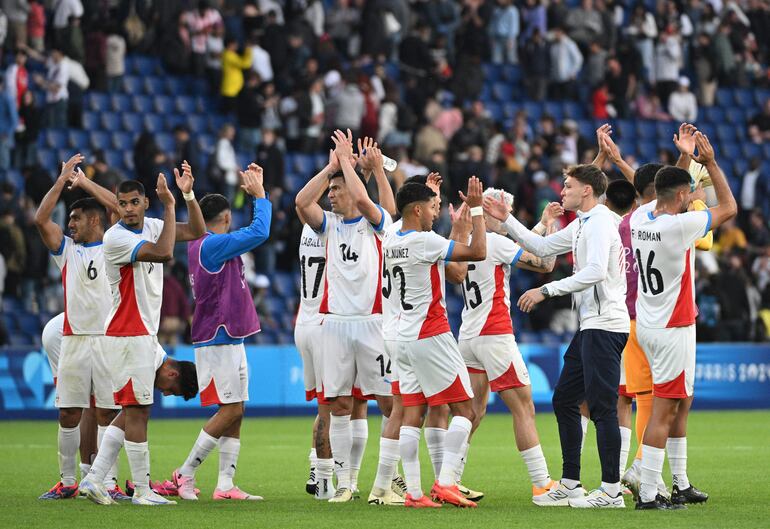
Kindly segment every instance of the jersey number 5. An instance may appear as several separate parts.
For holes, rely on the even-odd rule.
[[[481,292],[478,283],[470,280],[469,274],[466,274],[466,278],[462,290],[463,297],[466,309],[474,309],[482,303]],[[476,269],[476,264],[468,264],[468,273]],[[469,302],[468,296],[473,292],[473,298]]]

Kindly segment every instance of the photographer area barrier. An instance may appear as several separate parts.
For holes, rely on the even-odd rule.
[[[770,345],[738,343],[698,344],[694,405],[695,409],[770,409]],[[314,403],[305,401],[302,365],[296,349],[293,345],[246,346],[249,369],[249,400],[246,404],[246,414],[252,416],[271,416],[313,414]],[[57,414],[54,407],[55,389],[47,358],[40,349],[17,347],[0,348],[0,419],[35,419],[54,418]],[[558,378],[566,345],[525,344],[519,346],[530,372],[534,401],[538,411],[550,411],[552,390]],[[213,410],[201,408],[198,397],[186,402],[181,397],[162,397],[157,391],[152,416],[157,417],[178,417],[209,416]],[[167,349],[169,355],[181,360],[194,360],[194,350],[187,345]],[[506,411],[504,404],[491,393],[489,412]]]

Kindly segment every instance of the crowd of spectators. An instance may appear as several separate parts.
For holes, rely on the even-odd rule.
[[[1,0],[0,37],[5,71],[0,98],[0,174],[15,166],[23,174],[24,192],[3,176],[0,185],[0,282],[7,296],[19,297],[30,312],[55,312],[59,307],[57,276],[31,222],[33,212],[56,175],[56,168],[37,164],[36,143],[45,127],[82,127],[83,95],[87,90],[122,92],[128,52],[159,56],[167,73],[205,79],[213,109],[227,117],[214,143],[203,150],[185,124],[173,128],[174,149],[163,150],[149,131],[139,135],[133,149],[133,174],[110,167],[103,152],[94,151],[85,169],[90,178],[111,189],[126,176],[144,181],[152,203],[156,175],[188,159],[196,172],[196,187],[221,192],[233,201],[237,219],[249,219],[248,203],[238,191],[239,161],[246,157],[262,165],[275,212],[270,242],[257,250],[248,261],[252,285],[268,325],[286,325],[269,317],[269,279],[276,270],[293,271],[300,229],[286,175],[287,153],[323,154],[334,128],[352,129],[354,135],[375,137],[386,154],[400,163],[391,178],[395,189],[409,176],[436,170],[444,176],[446,201],[456,202],[457,192],[472,173],[489,186],[502,187],[515,195],[518,217],[533,222],[546,202],[559,199],[563,167],[591,161],[596,153],[594,138],[582,136],[575,121],[544,115],[535,120],[523,111],[505,122],[497,121],[481,99],[485,63],[516,65],[524,96],[530,100],[571,100],[597,119],[638,118],[671,121],[672,136],[679,121],[697,122],[701,108],[714,105],[718,86],[767,87],[770,52],[770,6],[763,0],[697,0],[642,2],[619,0],[135,0]],[[699,260],[697,288],[703,339],[770,340],[770,186],[758,160],[753,160],[739,183],[740,216],[736,224],[719,230],[715,252]],[[165,333],[170,341],[181,333],[189,316],[184,252],[181,246],[164,305]],[[567,300],[553,300],[524,323],[536,329],[569,330],[574,324]],[[770,100],[746,125],[747,140],[759,144],[770,140]],[[674,144],[655,160],[626,159],[633,166],[650,161],[674,162]],[[62,220],[76,193],[69,193],[57,215]],[[553,274],[568,274],[572,265],[562,258]],[[611,165],[603,167],[612,178],[621,176]],[[445,229],[449,220],[445,212],[436,229]],[[34,75],[30,64],[45,64]]]

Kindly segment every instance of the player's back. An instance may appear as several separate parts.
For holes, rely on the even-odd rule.
[[[400,313],[400,297],[395,293],[392,288],[381,288],[382,300],[382,314],[383,338],[386,340],[395,340],[398,333],[398,321]],[[402,220],[399,220],[384,229],[383,248],[387,239],[391,237],[396,237],[396,232],[400,231],[402,226]],[[386,279],[386,274],[387,270],[383,261],[381,282]]]
[[[694,325],[697,314],[694,292],[694,243],[710,229],[711,220],[709,211],[696,211],[672,215],[666,214],[654,215],[656,202],[654,201],[632,213],[630,224],[632,245],[639,274],[639,287],[637,301],[637,321],[642,325],[653,328],[664,328]]]
[[[311,227],[305,224],[302,231],[299,249],[299,256],[301,272],[300,304],[296,324],[301,325],[321,324],[322,316],[319,311],[322,299],[325,291],[326,275],[326,250],[325,239],[321,238]]]
[[[420,232],[411,230],[397,232],[385,240],[384,248],[385,262],[383,273],[383,292],[386,297],[394,296],[400,305],[400,312],[396,340],[409,341],[430,337],[450,331],[444,297],[444,260],[450,257],[454,243],[430,231]]]
[[[468,272],[462,286],[464,302],[459,339],[466,339],[481,335],[513,334],[510,312],[510,281],[511,267],[515,265],[524,250],[510,239],[497,233],[486,232],[487,257],[482,261],[468,264]]]

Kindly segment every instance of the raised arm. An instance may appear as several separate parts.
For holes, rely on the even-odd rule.
[[[697,132],[697,128],[689,123],[682,123],[679,128],[678,133],[673,135],[673,142],[680,154],[676,163],[676,167],[689,171],[690,163],[695,150],[695,132]]]
[[[564,210],[562,206],[557,202],[551,202],[544,208],[540,223],[531,231],[539,235],[549,235],[556,232],[556,219],[563,214]],[[542,258],[525,251],[516,263],[516,268],[542,273],[550,273],[554,268],[556,257],[554,256]]]
[[[457,243],[467,244],[471,234],[472,228],[472,220],[469,208],[463,202],[456,210],[450,202],[449,207],[449,214],[452,222],[452,226],[449,238]],[[445,276],[447,281],[454,284],[460,284],[464,281],[467,274],[467,262],[450,262],[445,263]]]
[[[76,166],[84,160],[83,156],[78,153],[70,158],[67,162],[63,162],[60,174],[53,186],[43,198],[34,216],[34,221],[37,228],[45,245],[50,251],[54,252],[58,251],[61,246],[64,235],[61,227],[51,220],[52,213],[56,206],[62,192],[73,175]]]
[[[716,228],[737,214],[737,204],[728,184],[725,176],[715,159],[714,150],[707,137],[699,131],[695,133],[695,141],[698,153],[693,159],[705,166],[712,180],[714,189],[717,197],[717,205],[708,209],[711,215],[711,229]]]
[[[335,144],[335,153],[340,164],[348,191],[356,207],[369,223],[375,226],[381,226],[383,219],[383,210],[370,199],[363,183],[359,178],[355,171],[355,159],[353,153],[352,132],[348,129],[346,134],[339,130],[334,131],[332,139]]]
[[[486,227],[482,209],[481,209],[483,198],[483,187],[480,180],[473,175],[468,181],[467,196],[460,193],[463,200],[471,215],[473,232],[476,236],[472,237],[471,244],[469,245],[463,242],[455,242],[453,251],[448,261],[483,261],[486,257]]]
[[[509,236],[526,250],[538,257],[546,257],[564,254],[572,251],[572,232],[574,228],[574,221],[565,228],[545,237],[540,236],[530,231],[510,213],[504,201],[495,199],[491,197],[484,197],[484,209],[493,217],[501,221]]]
[[[198,239],[204,235],[206,228],[205,224],[199,204],[195,197],[193,190],[194,179],[192,173],[190,164],[185,160],[182,164],[183,171],[181,175],[176,167],[174,170],[175,179],[178,187],[182,192],[188,211],[188,222],[184,223],[180,222],[176,222],[176,241],[180,242]]]
[[[165,177],[161,172],[158,177],[156,192],[160,200],[164,206],[164,224],[159,237],[155,243],[147,241],[143,241],[136,252],[135,261],[163,263],[173,259],[173,250],[176,238],[175,200],[167,185]]]
[[[271,223],[272,203],[267,199],[263,184],[263,169],[252,162],[246,172],[240,172],[243,183],[240,187],[248,194],[254,198],[252,223],[248,226],[233,232],[224,234],[213,234],[205,239],[201,248],[201,261],[207,269],[212,271],[217,270],[227,261],[243,254],[257,247],[266,241],[269,235]]]
[[[395,200],[390,183],[387,177],[384,169],[382,153],[377,144],[373,139],[368,137],[363,140],[358,139],[359,164],[365,173],[369,171],[373,174],[377,185],[379,201],[380,206],[392,216],[396,214],[396,209]]]
[[[611,137],[609,133],[603,133],[599,134],[599,139],[608,159],[617,167],[628,181],[632,183],[634,182],[635,174],[634,170],[622,157],[620,150]]]
[[[110,217],[110,225],[118,222],[120,215],[118,208],[117,198],[115,193],[97,184],[86,177],[82,170],[78,168],[70,182],[70,189],[80,188],[93,197],[106,209]]]
[[[598,150],[597,154],[591,164],[601,168],[604,164],[607,159],[607,154],[604,149],[603,143],[601,140],[601,133],[609,133],[611,130],[611,126],[605,123],[599,127],[596,131],[597,146]]]
[[[295,205],[298,216],[302,222],[307,224],[316,231],[319,231],[323,224],[324,218],[324,212],[318,202],[329,187],[329,177],[339,172],[340,166],[334,151],[330,149],[328,163],[312,178],[304,186],[297,194],[295,200]]]

